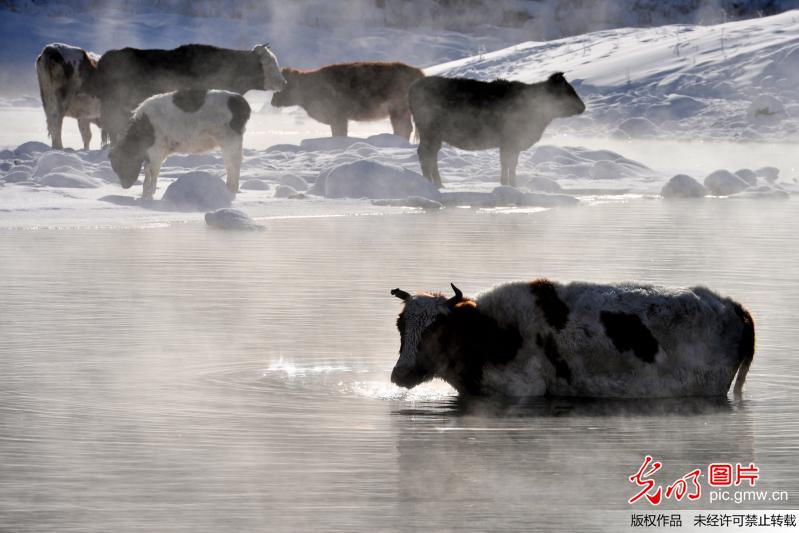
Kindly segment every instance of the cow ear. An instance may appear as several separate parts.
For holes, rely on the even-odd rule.
[[[548,78],[548,82],[553,83],[562,83],[566,81],[563,72],[555,72]]]

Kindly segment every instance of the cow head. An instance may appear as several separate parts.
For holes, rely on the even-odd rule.
[[[260,44],[253,47],[252,52],[256,54],[260,61],[262,67],[264,78],[264,90],[282,90],[286,85],[286,81],[281,73],[277,58],[270,48],[268,44]]]
[[[464,300],[461,291],[452,285],[455,295],[448,299],[445,295],[424,293],[413,295],[399,289],[393,289],[390,293],[404,301],[404,308],[398,317],[397,324],[401,339],[399,357],[391,375],[391,381],[395,384],[407,388],[411,388],[440,374],[447,364],[444,354],[436,353],[435,346],[435,324],[451,313],[455,306]]]
[[[130,188],[137,180],[143,164],[147,158],[147,150],[155,143],[155,133],[152,125],[146,115],[142,115],[131,120],[127,131],[123,137],[109,152],[109,158],[112,168],[117,175],[123,188]]]
[[[584,112],[586,108],[584,103],[570,83],[565,78],[562,72],[558,72],[551,75],[544,84],[545,90],[545,94],[549,97],[548,102],[549,108],[553,117],[566,117],[580,114]]]
[[[293,69],[287,68],[283,68],[282,73],[286,82],[286,86],[280,91],[273,94],[271,104],[276,107],[286,107],[300,104],[301,102],[299,91],[299,81],[300,73]]]

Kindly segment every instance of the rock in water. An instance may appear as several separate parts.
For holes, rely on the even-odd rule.
[[[205,214],[205,220],[208,225],[219,229],[228,230],[242,230],[249,231],[265,229],[265,226],[257,223],[244,212],[236,209],[228,208],[223,208]]]
[[[660,194],[665,198],[698,198],[706,196],[708,192],[707,188],[695,179],[685,174],[678,174],[671,178],[663,187]]]

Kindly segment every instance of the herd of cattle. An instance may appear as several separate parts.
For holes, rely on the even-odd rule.
[[[242,94],[253,89],[275,91],[272,106],[301,106],[314,120],[330,125],[332,135],[346,135],[348,120],[371,120],[389,117],[395,134],[410,139],[414,123],[419,137],[418,154],[424,176],[441,187],[437,156],[443,142],[468,150],[500,148],[501,184],[514,185],[518,154],[538,141],[551,120],[583,113],[585,105],[561,72],[535,84],[498,80],[491,82],[424,75],[421,70],[401,63],[360,62],[331,65],[307,72],[281,67],[267,44],[244,51],[192,44],[169,50],[112,49],[101,57],[69,45],[53,44],[44,48],[36,63],[48,130],[54,148],[62,148],[61,127],[64,117],[77,118],[86,150],[91,138],[90,123],[98,124],[113,145],[108,156],[123,188],[132,187],[144,166],[143,197],[153,197],[161,164],[171,152],[197,153],[220,147],[226,164],[228,190],[237,192],[242,153],[242,138],[251,110]],[[558,284],[547,280],[506,284],[473,299],[465,298],[457,287],[452,298],[436,293],[410,294],[397,288],[391,292],[405,303],[397,324],[401,337],[399,357],[390,380],[408,389],[434,377],[442,377],[463,395],[637,397],[725,395],[737,374],[734,392],[739,396],[754,354],[755,338],[753,317],[739,304],[701,287],[673,290],[645,285]]]
[[[347,135],[348,120],[363,121],[389,117],[395,134],[409,139],[415,122],[419,139],[418,153],[424,176],[441,187],[437,156],[443,142],[468,150],[500,149],[502,184],[515,185],[515,171],[519,153],[533,145],[553,119],[583,113],[585,105],[561,72],[535,84],[498,80],[491,82],[424,75],[420,69],[397,62],[355,62],[330,65],[312,71],[282,68],[268,45],[258,45],[249,51],[225,49],[207,45],[189,44],[170,50],[119,49],[98,55],[59,43],[47,45],[35,62],[52,147],[62,149],[61,130],[64,117],[77,118],[86,150],[91,139],[90,123],[98,124],[113,147],[108,155],[123,187],[131,187],[144,166],[144,197],[152,196],[161,162],[172,152],[196,153],[220,147],[225,157],[228,188],[237,193],[243,131],[251,110],[240,96],[250,90],[273,90],[272,106],[300,106],[315,120],[330,125],[332,136]]]

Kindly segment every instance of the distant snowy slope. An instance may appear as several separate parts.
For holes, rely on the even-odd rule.
[[[779,15],[712,26],[665,26],[657,28],[607,30],[548,42],[527,42],[502,50],[446,63],[427,69],[426,73],[487,79],[504,78],[530,82],[542,80],[554,71],[564,71],[588,104],[588,112],[582,117],[564,122],[591,133],[612,131],[621,136],[668,135],[748,139],[796,137],[799,130],[799,11],[790,11]]]

